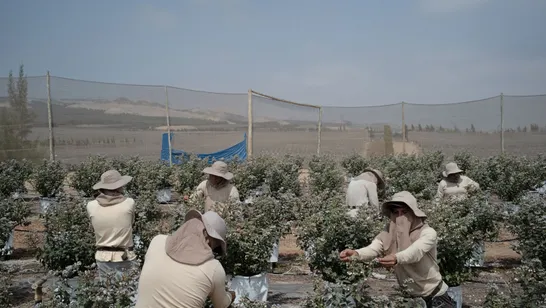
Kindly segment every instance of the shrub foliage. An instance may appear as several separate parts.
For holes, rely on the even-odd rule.
[[[467,200],[439,202],[433,200],[445,159],[441,152],[433,152],[418,156],[409,155],[365,158],[354,154],[339,161],[333,156],[315,156],[305,163],[301,157],[289,156],[278,158],[258,156],[244,162],[229,162],[230,170],[235,174],[234,183],[240,192],[241,202],[228,202],[222,214],[228,225],[228,254],[220,259],[228,274],[250,276],[265,272],[270,268],[269,260],[274,244],[292,230],[296,231],[298,245],[308,252],[308,261],[317,279],[315,294],[307,299],[303,307],[413,307],[413,302],[401,293],[390,298],[370,296],[367,280],[375,263],[341,263],[337,255],[345,248],[360,248],[369,244],[386,223],[377,208],[363,208],[355,219],[348,216],[345,205],[344,178],[358,175],[367,168],[376,168],[383,172],[387,181],[386,194],[379,196],[384,200],[397,191],[407,190],[413,193],[428,216],[427,222],[439,233],[438,257],[442,273],[449,285],[458,285],[472,276],[465,264],[472,255],[477,243],[495,238],[501,222],[508,222],[510,230],[521,238],[516,249],[524,255],[525,263],[515,274],[519,287],[510,289],[510,297],[502,296],[493,288],[486,302],[487,307],[521,307],[543,303],[546,247],[544,236],[546,211],[545,196],[529,196],[528,192],[546,180],[546,159],[541,156],[534,158],[505,155],[479,159],[463,152],[453,157],[465,173],[480,184],[481,191],[471,193]],[[135,178],[126,188],[126,194],[136,199],[134,232],[141,244],[135,248],[139,259],[143,261],[148,244],[156,234],[172,232],[182,224],[187,208],[203,210],[204,200],[179,200],[178,204],[163,206],[156,201],[156,190],[172,187],[181,197],[191,193],[204,178],[203,169],[208,163],[195,157],[185,158],[183,163],[172,168],[162,162],[144,161],[137,156],[111,159],[99,156],[93,156],[73,167],[70,184],[80,195],[72,196],[62,193],[62,184],[68,169],[56,162],[43,161],[34,167],[27,161],[6,160],[0,163],[0,174],[4,180],[0,185],[2,217],[0,221],[0,246],[15,226],[24,223],[30,215],[29,205],[13,193],[25,193],[25,183],[28,179],[42,196],[58,198],[58,202],[45,215],[46,237],[38,258],[50,270],[60,271],[76,264],[82,269],[59,275],[65,280],[77,274],[81,280],[79,288],[71,291],[79,306],[108,307],[125,307],[134,294],[136,277],[113,280],[106,283],[93,281],[94,237],[83,198],[94,197],[93,186],[104,172],[112,168]],[[501,217],[505,205],[492,202],[495,198],[520,205],[520,210],[509,217]],[[61,308],[71,302],[63,288],[58,288],[51,305]],[[309,169],[309,181],[304,184],[300,172],[306,165]],[[260,303],[246,301],[243,307],[260,307]],[[0,299],[9,290],[0,289]]]

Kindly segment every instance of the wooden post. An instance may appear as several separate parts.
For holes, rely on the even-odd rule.
[[[252,157],[253,151],[253,121],[252,100],[252,96],[253,92],[250,88],[248,91],[248,122],[247,143],[247,156],[248,158]]]
[[[46,75],[47,93],[47,105],[48,117],[49,139],[49,156],[51,161],[55,161],[55,146],[53,128],[53,121],[52,108],[50,84],[50,74],[48,70]]]
[[[247,156],[251,158],[253,151],[253,124],[252,100],[252,96],[254,95],[273,100],[277,102],[281,102],[302,107],[308,107],[312,108],[319,109],[319,115],[318,138],[317,153],[320,153],[321,141],[322,110],[321,106],[299,103],[287,100],[274,97],[249,89],[248,92],[248,122],[247,145]]]
[[[319,111],[318,128],[318,136],[317,151],[317,155],[320,155],[321,145],[321,135],[322,127],[321,129],[322,123],[322,111],[323,113],[322,107],[319,107]]]
[[[390,125],[384,125],[384,135],[383,140],[384,138],[385,151],[385,155],[393,155],[394,153],[393,139],[392,134],[392,130]]]
[[[501,154],[504,154],[505,150],[504,130],[504,105],[504,96],[502,92],[500,95],[500,115],[501,119],[500,126],[500,137],[501,145],[500,143],[501,150]]]
[[[405,102],[403,102],[401,103],[402,109],[402,114],[401,112],[402,118],[402,143],[402,148],[404,155],[406,152],[406,131],[405,114],[405,110],[404,105],[405,107]]]
[[[169,166],[172,166],[172,146],[171,137],[170,118],[169,101],[168,94],[168,90],[167,86],[164,87],[165,95],[165,99],[166,115],[166,119],[168,136],[168,140],[169,160]]]

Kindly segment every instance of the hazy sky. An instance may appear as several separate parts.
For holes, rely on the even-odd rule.
[[[25,63],[27,75],[44,75],[48,69],[52,75],[97,81],[146,84],[162,84],[218,92],[245,92],[250,88],[287,99],[312,104],[343,106],[390,104],[402,101],[417,103],[445,103],[478,99],[499,94],[537,94],[546,92],[546,0],[459,0],[323,1],[203,0],[141,1],[135,0],[57,1],[3,0],[0,4],[0,26],[1,40],[0,75],[6,76],[10,69],[17,70],[19,63]]]

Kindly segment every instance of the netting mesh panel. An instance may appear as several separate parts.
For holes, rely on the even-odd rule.
[[[69,163],[75,163],[83,159],[87,156],[99,154],[107,156],[138,155],[146,159],[159,159],[161,148],[161,134],[165,131],[166,123],[165,92],[164,87],[100,83],[84,81],[55,77],[51,77],[50,85],[51,89],[53,120],[55,127],[56,152],[57,158]]]
[[[210,153],[222,150],[242,141],[247,130],[248,125],[247,110],[247,93],[232,94],[228,93],[215,93],[168,87],[168,92],[171,130],[174,134],[172,145],[173,149],[178,149],[194,153]]]
[[[427,105],[429,104],[405,104],[405,121],[408,128],[408,141],[416,142],[424,151],[437,149],[441,150],[449,157],[457,152],[465,150],[469,151],[475,155],[482,156],[496,155],[500,153],[500,125],[501,121],[500,102],[500,96],[481,100],[461,103]]]
[[[253,123],[253,154],[257,155],[261,154],[276,155],[292,154],[296,155],[309,156],[313,155],[317,153],[318,139],[318,130],[319,108],[296,105],[268,98],[258,95],[252,95],[252,101]]]
[[[402,118],[401,113],[401,104],[392,104],[394,105],[359,107],[323,107],[322,126],[321,151],[325,153],[331,153],[337,155],[347,155],[354,152],[364,154],[379,154],[384,148],[384,144],[382,143],[384,126],[387,125],[391,126],[395,139],[399,137],[401,129]]]
[[[243,140],[248,126],[248,93],[213,93],[169,87],[116,84],[82,81],[58,77],[50,77],[50,87],[57,158],[69,163],[76,163],[89,155],[100,154],[108,156],[135,155],[150,159],[158,159],[161,151],[161,134],[167,131],[166,102],[169,101],[171,129],[175,134],[173,148],[198,153],[208,153],[224,149]],[[464,149],[478,156],[496,155],[501,151],[500,129],[501,125],[501,97],[494,97],[477,101],[442,105],[404,104],[404,117],[408,130],[406,152],[440,149],[449,156]],[[376,141],[382,141],[384,124],[392,127],[395,152],[401,152],[402,118],[402,104],[384,106],[358,107],[322,107],[322,122],[321,152],[345,155],[351,152],[375,154]],[[253,100],[254,153],[284,154],[291,153],[308,156],[317,153],[319,109],[286,103],[254,94]],[[47,76],[26,77],[28,107],[34,116],[30,122],[23,125],[10,112],[8,93],[8,78],[0,78],[0,158],[37,158],[48,157]],[[526,155],[546,152],[546,126],[543,120],[546,113],[546,95],[528,96],[514,96],[504,95],[503,99],[505,152],[515,154]],[[22,126],[30,131],[22,142],[13,137]]]
[[[13,158],[19,159],[24,158],[35,159],[48,157],[48,142],[47,97],[46,76],[39,76],[37,77],[27,77],[27,106],[29,111],[34,115],[30,122],[20,121],[17,116],[12,113],[14,111],[10,106],[8,91],[9,78],[0,78],[0,159]],[[13,138],[22,127],[27,128],[29,132],[24,139]],[[15,89],[17,89],[18,76],[14,76]],[[42,134],[43,130],[47,134]]]
[[[505,96],[503,101],[504,117],[504,128],[505,152],[510,154],[531,155],[542,153],[546,153],[546,95],[528,96]]]

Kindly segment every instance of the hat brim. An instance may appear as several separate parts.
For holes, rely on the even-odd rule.
[[[111,190],[115,190],[125,186],[126,185],[130,182],[132,181],[133,177],[125,175],[121,177],[121,179],[113,183],[106,183],[100,182],[96,183],[93,187],[94,190],[104,189]]]
[[[463,173],[464,172],[460,169],[455,169],[457,170],[454,170],[448,173],[449,172],[443,171],[442,173],[443,177],[448,177],[450,175]]]
[[[226,254],[227,250],[227,246],[224,238],[221,237],[218,233],[211,225],[203,215],[198,211],[194,209],[191,209],[186,213],[185,218],[185,222],[194,218],[196,218],[202,221],[204,225],[208,235],[220,241],[221,244],[222,254]]]
[[[230,172],[228,172],[224,174],[221,173],[216,171],[216,170],[211,167],[206,167],[203,171],[203,173],[207,174],[212,175],[223,178],[227,180],[229,180],[233,179],[233,174]]]
[[[420,218],[424,218],[428,217],[426,215],[421,209],[413,207],[402,201],[388,201],[382,204],[382,211],[385,216],[390,217],[390,207],[395,206],[406,206],[411,209],[415,216]]]
[[[363,172],[369,172],[373,173],[378,180],[378,181],[377,185],[379,189],[383,190],[384,189],[386,185],[384,180],[382,176],[378,174],[375,170],[371,169],[364,169]]]

